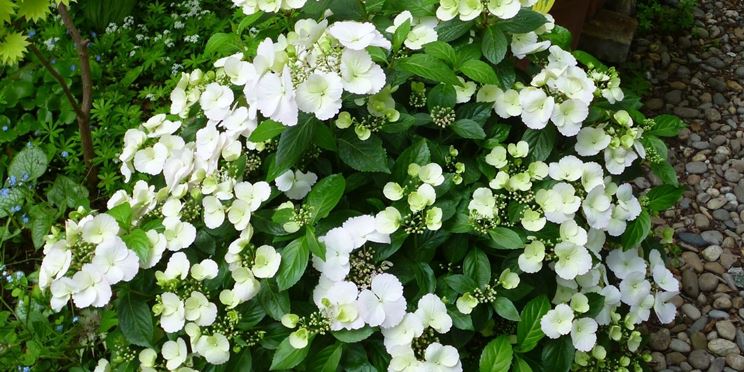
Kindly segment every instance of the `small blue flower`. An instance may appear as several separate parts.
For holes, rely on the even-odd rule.
[[[94,39],[95,38],[97,37],[97,33],[95,31],[91,31],[91,35]]]
[[[95,57],[96,61],[100,62],[101,60],[101,55],[96,55]]]
[[[25,366],[22,371],[25,372],[29,372],[31,371],[31,367],[27,366]]]
[[[21,271],[19,271],[15,272],[15,274],[16,278],[20,279],[21,278],[25,275],[25,273]]]
[[[75,70],[76,72],[77,66],[75,65],[71,65],[70,68],[70,70],[74,72]]]
[[[30,29],[28,32],[28,38],[33,38],[36,34],[36,30],[34,29]]]
[[[29,178],[29,174],[25,172],[22,174],[21,181],[26,182]]]
[[[64,325],[57,325],[55,328],[56,332],[62,332],[64,327],[62,326]]]
[[[22,219],[23,224],[28,224],[29,222],[29,217],[25,214],[24,214],[21,219]]]
[[[33,144],[30,140],[28,143],[27,141],[26,147],[31,148],[33,147]]]
[[[6,125],[2,127],[2,131],[5,132],[7,132],[9,129],[7,125]]]
[[[4,188],[0,189],[0,196],[5,197],[7,197],[9,194],[9,189],[7,188]]]
[[[79,321],[79,317],[78,316],[74,316],[72,319],[73,324],[74,323],[77,323]]]
[[[61,154],[61,155],[63,158],[67,158],[69,155],[70,154],[66,151],[62,151]]]
[[[51,64],[56,64],[56,59],[54,58],[53,57],[50,61]]]
[[[8,179],[8,182],[11,187],[16,186],[17,182],[16,176],[15,175],[11,175]]]
[[[10,210],[11,213],[15,213],[21,210],[21,206],[19,205],[18,205],[11,207]]]

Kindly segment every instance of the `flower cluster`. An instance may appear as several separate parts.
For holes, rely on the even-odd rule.
[[[126,132],[120,169],[133,188],[119,191],[108,201],[106,214],[82,209],[72,215],[64,231],[49,235],[40,282],[51,290],[54,309],[61,309],[71,297],[77,307],[118,305],[120,322],[110,364],[138,363],[142,370],[201,370],[217,364],[233,370],[249,359],[258,370],[360,368],[395,371],[461,371],[508,362],[523,366],[527,360],[563,370],[626,366],[636,363],[641,334],[635,327],[654,316],[664,323],[672,321],[677,310],[671,302],[680,287],[663,262],[663,249],[640,249],[650,230],[650,215],[668,207],[668,199],[657,195],[678,190],[671,182],[640,197],[623,173],[653,141],[656,158],[665,153],[653,133],[656,123],[623,104],[614,71],[582,68],[586,63],[549,40],[556,27],[551,19],[527,8],[533,1],[441,1],[438,7],[354,3],[353,14],[367,14],[375,23],[357,21],[336,3],[320,15],[306,8],[304,1],[234,1],[246,15],[276,12],[253,46],[223,53],[212,70],[185,72],[171,95],[171,109]],[[519,59],[528,55],[534,75],[522,80],[490,44],[499,42]],[[518,12],[543,23],[524,33],[506,33],[498,24],[519,21]],[[149,320],[156,326],[132,333],[133,319]],[[510,35],[484,38],[475,27]],[[466,31],[446,31],[453,23]],[[538,344],[553,351],[541,353]]]

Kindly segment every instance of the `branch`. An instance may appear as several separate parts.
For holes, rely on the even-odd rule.
[[[97,172],[93,165],[94,151],[89,120],[92,103],[92,80],[87,46],[89,41],[83,38],[74,23],[65,5],[61,3],[58,6],[59,14],[73,41],[81,64],[82,98],[80,105],[78,120],[78,125],[85,164],[88,169],[87,182],[88,188],[92,195],[96,188]]]
[[[82,117],[83,113],[80,108],[75,98],[65,80],[46,58],[42,55],[39,49],[33,44],[29,44],[28,47],[41,63],[55,79],[61,86],[66,97],[71,106],[78,117]]]

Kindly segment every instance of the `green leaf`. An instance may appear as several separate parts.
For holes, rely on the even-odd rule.
[[[154,329],[151,311],[144,298],[136,297],[131,293],[127,293],[120,298],[117,310],[119,324],[119,328],[127,341],[132,344],[144,347],[152,347],[152,337]]]
[[[271,318],[280,322],[282,316],[290,311],[290,302],[288,292],[284,291],[277,292],[278,290],[274,284],[270,281],[264,280],[261,283],[261,289],[258,295],[258,299],[262,307]]]
[[[10,163],[8,170],[8,175],[16,177],[18,182],[28,182],[36,179],[45,173],[48,165],[48,161],[45,153],[37,147],[24,147],[21,151],[17,153]]]
[[[11,209],[18,207],[22,207],[25,201],[25,198],[22,190],[18,188],[11,188],[5,196],[0,195],[0,218],[6,217],[11,213]]]
[[[547,22],[547,19],[541,14],[527,8],[522,8],[517,15],[510,19],[499,22],[498,26],[503,30],[510,33],[527,33],[533,31]]]
[[[236,52],[241,49],[241,41],[239,35],[232,33],[214,33],[208,40],[205,47],[204,54],[208,56],[215,55],[215,54],[225,56]]]
[[[639,216],[628,224],[626,229],[621,238],[622,244],[625,249],[628,249],[636,247],[647,237],[650,231],[651,227],[650,215],[647,211],[643,210]]]
[[[319,352],[313,355],[310,355],[305,365],[307,366],[309,370],[323,372],[335,372],[338,368],[342,354],[343,349],[341,344],[334,344],[326,347]]]
[[[491,279],[491,269],[490,262],[487,255],[484,252],[477,248],[472,248],[464,258],[463,269],[464,274],[473,279],[478,285],[482,286],[488,284]]]
[[[393,169],[393,179],[399,182],[403,182],[407,174],[408,167],[412,162],[421,165],[425,165],[430,161],[431,153],[425,139],[421,138],[417,140],[400,154],[396,160]]]
[[[493,68],[488,64],[479,60],[468,60],[460,66],[459,70],[469,78],[477,82],[484,84],[499,84],[499,80]]]
[[[586,313],[582,314],[583,317],[587,317],[594,318],[602,311],[604,307],[605,297],[598,293],[587,293],[586,295],[588,299],[589,309]]]
[[[486,29],[481,45],[481,50],[484,57],[490,62],[494,64],[497,64],[503,60],[507,52],[508,43],[505,35],[497,26],[492,26]]]
[[[249,140],[253,142],[261,142],[266,141],[275,137],[281,134],[287,127],[278,122],[268,119],[261,122],[254,131],[250,134]]]
[[[520,321],[520,316],[518,311],[512,301],[507,298],[502,296],[497,296],[492,304],[497,314],[503,318],[511,321],[518,322]]]
[[[452,130],[459,136],[463,138],[470,139],[483,139],[487,136],[480,124],[473,120],[469,119],[459,119],[451,125]]]
[[[529,364],[523,359],[517,355],[514,356],[514,361],[512,367],[512,372],[533,372],[533,371]]]
[[[396,65],[399,70],[411,73],[420,77],[437,82],[443,82],[452,85],[461,85],[461,84],[453,70],[444,62],[436,58],[426,54],[416,54],[399,60]]]
[[[469,276],[464,275],[460,274],[456,274],[444,277],[444,282],[451,288],[456,291],[460,294],[471,291],[478,287],[478,283],[473,279]]]
[[[305,271],[309,261],[309,250],[300,239],[295,239],[286,246],[281,252],[281,262],[276,277],[277,286],[281,292],[295,285],[301,278]]]
[[[540,130],[527,129],[524,133],[522,139],[529,144],[529,152],[528,159],[532,161],[544,161],[549,157],[554,147],[557,136],[555,128],[552,126],[547,126]]]
[[[589,67],[593,67],[602,70],[606,70],[609,68],[603,64],[600,60],[588,53],[584,51],[578,50],[574,50],[572,53],[579,63]]]
[[[438,84],[430,90],[427,96],[427,103],[426,101],[427,108],[431,111],[435,107],[455,107],[457,98],[455,89],[452,85],[446,84]]]
[[[129,226],[131,223],[132,213],[132,209],[129,203],[122,203],[109,210],[105,213],[111,216],[117,221],[120,226]]]
[[[681,119],[676,116],[672,115],[665,114],[657,116],[653,119],[654,123],[652,127],[643,134],[648,134],[663,137],[673,137],[677,136],[680,130],[686,127],[686,125]]]
[[[572,42],[572,35],[570,31],[564,27],[556,24],[551,32],[546,34],[541,35],[543,38],[550,41],[552,45],[556,45],[560,47],[565,50],[571,50]]]
[[[245,29],[249,27],[257,21],[263,16],[263,12],[261,11],[256,11],[256,12],[250,15],[246,16],[244,16],[240,23],[238,25],[237,30],[237,34],[242,34]]]
[[[233,372],[231,371],[240,372],[252,372],[252,357],[250,348],[243,348],[241,352],[235,357],[231,357],[229,366],[227,370]]]
[[[390,173],[387,163],[387,154],[382,145],[382,141],[377,136],[373,135],[365,141],[359,140],[357,136],[351,131],[346,131],[338,140],[338,149],[339,156],[343,162],[355,170],[363,172],[377,172]]]
[[[508,228],[504,227],[496,227],[488,231],[493,243],[504,249],[519,249],[524,247],[524,243],[521,237],[514,231]]]
[[[367,326],[359,329],[353,330],[348,330],[344,329],[337,331],[333,331],[332,334],[336,339],[344,343],[352,344],[360,342],[368,338],[375,332],[374,328]]]
[[[652,188],[646,195],[648,201],[647,206],[650,210],[658,212],[663,211],[672,207],[679,201],[684,191],[684,188],[678,187],[671,185],[662,185]]]
[[[47,191],[47,199],[61,210],[70,209],[75,209],[79,206],[89,207],[88,194],[89,196],[88,190],[68,177],[59,174],[52,185]]]
[[[411,30],[411,21],[412,20],[408,19],[404,22],[398,26],[393,35],[392,42],[392,47],[393,51],[398,51],[401,47],[407,36]]]
[[[315,130],[313,136],[313,143],[319,147],[323,149],[335,152],[337,149],[335,135],[333,131],[329,126],[325,125],[316,125]]]
[[[270,370],[285,370],[294,368],[304,360],[309,352],[312,340],[312,335],[307,346],[302,349],[295,349],[289,342],[289,337],[286,338],[280,343],[273,356]]]
[[[135,229],[126,235],[122,238],[128,249],[129,249],[135,252],[139,258],[140,262],[150,262],[152,259],[152,253],[151,244],[147,236],[145,231],[141,229]]]
[[[305,204],[309,208],[311,216],[311,223],[326,217],[333,209],[337,205],[344,193],[345,187],[345,182],[344,177],[340,174],[335,174],[324,178],[314,185],[308,195]]]
[[[542,350],[541,358],[543,366],[550,366],[551,371],[560,372],[568,372],[573,364],[575,350],[570,337],[567,335],[555,340],[550,340]]]
[[[29,215],[31,218],[31,235],[33,244],[36,249],[40,247],[45,243],[45,238],[49,233],[52,226],[57,218],[57,210],[47,207],[46,204],[37,204],[29,209]]]
[[[438,35],[437,40],[444,42],[451,42],[464,35],[471,29],[474,23],[473,21],[469,21],[465,22],[456,18],[454,19],[440,23],[436,26],[436,30]]]
[[[481,355],[479,363],[479,372],[508,372],[513,358],[513,352],[511,344],[507,335],[502,335],[489,342],[484,349]]]
[[[306,226],[305,231],[305,235],[303,239],[303,243],[307,248],[307,250],[317,256],[323,260],[325,260],[325,256],[326,250],[324,245],[320,244],[315,234],[314,230],[312,226]]]
[[[301,156],[312,142],[314,129],[317,121],[311,117],[307,120],[295,126],[287,127],[282,133],[279,140],[274,167],[266,179],[270,181],[277,177],[295,165]]]
[[[424,48],[425,53],[446,62],[451,66],[454,66],[457,62],[457,55],[453,47],[447,43],[442,41],[436,41],[426,44]]]
[[[526,304],[521,313],[521,319],[517,326],[517,342],[519,346],[519,351],[524,353],[533,349],[544,336],[544,334],[541,329],[540,320],[551,308],[550,303],[545,295],[542,295],[533,299]]]
[[[674,186],[678,186],[679,183],[675,169],[667,162],[663,161],[658,163],[652,163],[651,168],[652,172],[661,179],[663,183]]]

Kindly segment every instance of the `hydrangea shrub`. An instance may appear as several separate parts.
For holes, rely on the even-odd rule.
[[[214,70],[185,73],[171,95],[171,107],[127,132],[120,157],[122,174],[134,187],[116,192],[102,212],[81,208],[47,237],[39,282],[50,294],[52,308],[114,308],[119,324],[107,335],[108,354],[97,363],[100,370],[341,370],[442,371],[641,370],[647,357],[638,352],[643,337],[636,327],[651,318],[670,323],[677,310],[670,301],[680,287],[662,259],[670,236],[651,233],[651,216],[673,205],[681,194],[661,137],[674,136],[684,124],[670,115],[647,119],[638,110],[638,99],[625,97],[616,72],[583,53],[565,51],[566,33],[551,17],[532,10],[533,0],[487,1],[452,0],[374,1],[232,0],[245,16],[233,35],[210,39],[207,47],[231,54],[214,62]],[[642,194],[627,181],[644,169],[654,172],[663,183]]]

